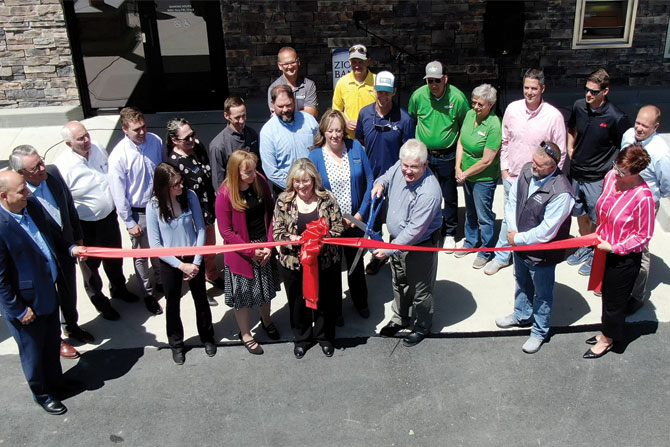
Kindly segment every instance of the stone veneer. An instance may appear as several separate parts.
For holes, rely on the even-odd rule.
[[[508,85],[518,87],[520,75],[529,66],[544,66],[549,86],[570,88],[581,87],[586,75],[598,67],[606,67],[616,84],[631,86],[657,86],[670,83],[670,59],[662,59],[670,12],[670,0],[639,0],[632,48],[571,50],[576,0],[525,1],[525,35],[521,56],[506,58],[501,67],[484,51],[483,16],[486,0],[291,0],[222,1],[222,6],[229,85],[231,92],[253,95],[259,86],[266,86],[279,74],[275,63],[277,50],[286,44],[295,47],[301,57],[304,74],[316,82],[319,90],[332,90],[331,71],[331,51],[336,48],[347,48],[357,42],[366,43],[373,58],[373,71],[390,68],[400,79],[400,88],[409,89],[421,84],[426,62],[436,58],[446,62],[451,82],[464,87],[506,78]],[[388,45],[358,29],[352,17],[357,10],[369,13],[370,18],[364,22],[368,30],[397,45],[409,54],[395,58]]]
[[[33,107],[49,105],[79,105],[79,94],[75,79],[71,53],[62,7],[59,0],[0,0],[0,107]]]

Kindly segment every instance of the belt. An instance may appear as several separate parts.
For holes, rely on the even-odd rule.
[[[140,207],[131,207],[131,210],[134,212],[145,214],[146,212],[146,208]]]
[[[451,146],[452,147],[442,149],[434,150],[430,150],[428,151],[431,156],[439,158],[444,157],[453,153],[456,149],[456,144],[455,144]]]

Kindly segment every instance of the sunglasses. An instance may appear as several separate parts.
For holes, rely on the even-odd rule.
[[[540,146],[545,152],[548,155],[558,164],[560,160],[561,156],[559,152],[558,155],[550,146],[546,141],[541,141]]]
[[[286,62],[284,63],[279,63],[278,65],[282,67],[286,67],[291,66],[298,63],[299,59],[294,59],[296,60]]]
[[[192,131],[191,133],[187,135],[183,138],[174,137],[175,140],[180,141],[195,140],[196,135],[196,131]]]
[[[358,46],[354,46],[349,49],[349,54],[358,53],[366,56],[366,52],[363,48]]]
[[[590,93],[594,96],[596,96],[600,94],[603,90],[604,89],[598,90],[591,89],[587,87],[584,87],[585,92]]]
[[[431,84],[436,83],[441,83],[442,81],[442,79],[432,78],[428,78],[426,79],[427,83]]]

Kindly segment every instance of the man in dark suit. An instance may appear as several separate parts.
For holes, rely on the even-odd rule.
[[[61,386],[62,372],[59,356],[59,339],[58,300],[54,284],[62,272],[59,260],[64,258],[68,252],[73,256],[80,256],[81,248],[70,244],[61,237],[59,229],[47,218],[43,209],[34,198],[30,197],[30,191],[21,175],[11,171],[2,171],[0,178],[0,307],[12,335],[18,344],[22,367],[35,401],[51,414],[63,414],[68,410],[55,396]]]
[[[70,192],[68,188],[56,166],[45,166],[44,161],[34,147],[27,145],[21,145],[13,149],[9,159],[9,167],[23,176],[29,190],[44,208],[47,218],[52,220],[60,229],[62,238],[71,244],[81,245],[83,236],[77,212]],[[76,305],[76,274],[75,261],[66,255],[60,262],[63,274],[58,277],[57,289],[62,314],[65,324],[65,334],[83,343],[91,343],[94,339],[92,335],[79,327]],[[63,342],[61,346],[61,356],[68,358],[76,358],[80,355],[72,346]]]

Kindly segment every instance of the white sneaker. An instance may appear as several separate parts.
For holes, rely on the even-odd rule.
[[[502,265],[497,262],[497,261],[493,260],[492,261],[488,263],[484,269],[484,273],[488,275],[493,275],[499,271],[501,269],[509,266],[511,264],[506,264]]]
[[[452,236],[445,236],[444,239],[443,248],[448,249],[452,249],[456,248],[456,242],[454,237]],[[444,251],[444,253],[450,254],[454,252],[452,251]]]
[[[539,351],[544,341],[543,339],[534,336],[530,336],[526,342],[522,345],[522,351],[528,354],[533,354]]]

